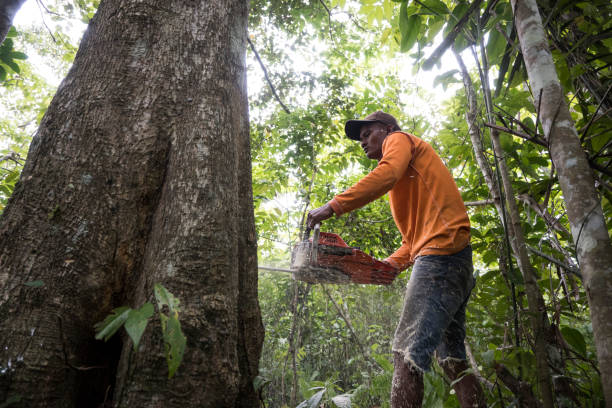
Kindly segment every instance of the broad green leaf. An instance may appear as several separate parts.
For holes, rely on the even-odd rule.
[[[28,56],[24,53],[22,52],[14,51],[10,53],[10,57],[13,59],[19,59],[24,60],[28,58]]]
[[[168,378],[172,378],[182,361],[186,344],[186,338],[182,332],[180,323],[178,319],[178,314],[175,313],[169,317],[161,313],[160,314],[165,351],[169,371]]]
[[[30,282],[24,283],[25,286],[37,288],[44,286],[44,282],[41,280],[36,280]]]
[[[571,327],[565,326],[560,329],[560,330],[564,338],[568,344],[583,356],[586,356],[586,343],[583,336],[581,332]]]
[[[422,0],[422,12],[425,14],[429,14],[440,15],[449,14],[449,11],[446,5],[440,0]]]
[[[10,38],[6,38],[0,47],[0,54],[4,54],[5,53],[13,48],[13,40]]]
[[[132,309],[128,307],[124,306],[115,309],[101,322],[95,324],[94,327],[97,332],[95,338],[99,340],[103,339],[104,341],[108,341],[124,323],[127,319],[129,314]]]
[[[9,61],[3,61],[7,66],[11,68],[11,70],[15,72],[16,73],[20,73],[20,68],[18,64],[11,60],[7,60]]]
[[[319,391],[313,395],[307,400],[306,400],[299,404],[296,408],[319,408],[319,405],[323,396],[326,391],[324,387],[323,389]]]
[[[161,284],[157,284],[153,287],[158,306],[161,323],[164,345],[169,372],[168,378],[172,377],[180,365],[184,354],[186,342],[186,338],[182,332],[180,322],[178,318],[179,306],[179,300]],[[169,315],[163,314],[163,306],[167,306],[169,310]]]
[[[462,82],[454,76],[458,71],[457,69],[452,69],[454,70],[449,71],[437,76],[436,77],[433,84],[435,88],[438,84],[442,84],[444,90],[446,90],[449,84],[451,83]]]
[[[498,261],[498,255],[496,251],[491,250],[487,250],[487,251],[483,253],[482,258],[483,262],[488,265]]]
[[[14,26],[11,26],[6,36],[7,38],[11,38],[17,36],[17,31]]]
[[[130,311],[124,326],[133,343],[134,350],[137,350],[141,338],[147,326],[149,318],[153,315],[154,311],[153,305],[147,301],[140,309],[132,310]]]
[[[429,17],[426,25],[427,27],[427,32],[426,41],[433,41],[435,37],[446,24],[446,20],[442,17]]]
[[[406,31],[402,32],[402,35],[400,48],[401,52],[406,52],[410,50],[415,43],[418,35],[420,31],[421,23],[421,17],[417,15],[411,15],[407,20],[406,27]]]
[[[174,297],[174,295],[168,291],[165,287],[160,284],[155,284],[154,288],[154,292],[157,302],[159,310],[161,311],[164,305],[168,306],[168,307],[171,312],[176,310],[178,313],[179,309],[179,304],[180,302],[178,298]]]
[[[453,28],[456,24],[463,16],[469,8],[468,4],[464,2],[460,2],[460,3],[456,5],[451,14],[449,21],[444,30],[444,36],[446,36]]]
[[[0,67],[0,81],[5,81],[6,79],[7,73],[5,69],[1,66]]]
[[[506,40],[504,36],[494,28],[490,33],[486,47],[486,51],[488,59],[493,64],[501,62],[501,57],[505,50],[506,44]]]
[[[499,134],[499,138],[500,144],[501,146],[504,151],[509,152],[513,151],[514,145],[513,141],[512,136],[507,134],[507,133],[502,132]]]
[[[400,32],[403,38],[404,34],[408,31],[408,21],[407,6],[407,2],[405,1],[401,3],[400,9],[400,13],[399,24]]]

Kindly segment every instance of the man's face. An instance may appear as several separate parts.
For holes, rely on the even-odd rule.
[[[382,145],[384,140],[388,134],[387,126],[381,123],[375,122],[373,123],[367,124],[361,127],[360,132],[360,144],[368,158],[379,160],[382,158]]]

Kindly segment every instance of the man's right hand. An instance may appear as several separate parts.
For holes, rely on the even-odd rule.
[[[328,219],[333,216],[334,212],[332,208],[329,204],[325,204],[325,205],[310,211],[307,217],[307,227],[312,229],[316,224]]]

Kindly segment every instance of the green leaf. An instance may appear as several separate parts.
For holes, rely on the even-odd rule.
[[[490,32],[488,41],[486,47],[487,56],[489,61],[493,64],[499,64],[501,61],[501,57],[505,50],[506,40],[504,36],[499,32],[495,28]]]
[[[407,31],[402,31],[402,35],[400,47],[401,52],[406,52],[410,50],[415,43],[418,35],[420,31],[421,23],[421,17],[417,15],[412,15],[406,19],[408,20],[405,25]]]
[[[107,342],[125,322],[127,319],[129,314],[132,309],[128,307],[124,306],[115,309],[101,322],[95,324],[94,327],[97,332],[95,337],[98,341],[102,339]]]
[[[20,73],[20,67],[14,61],[10,60],[8,61],[3,61],[6,65],[10,67],[12,71],[13,71],[16,73]]]
[[[504,151],[509,152],[513,151],[513,141],[512,136],[505,133],[500,133],[499,136],[500,145]]]
[[[449,20],[449,24],[446,25],[443,32],[445,37],[453,28],[456,24],[463,16],[469,8],[468,4],[464,2],[460,2],[460,3],[456,5],[452,12]]]
[[[178,319],[178,314],[171,315],[170,317],[160,313],[160,317],[162,325],[162,331],[167,362],[169,371],[168,378],[172,378],[182,361],[186,344],[186,338],[182,332],[180,323]]]
[[[155,284],[154,289],[154,293],[157,301],[158,307],[161,312],[163,306],[168,306],[170,312],[176,311],[178,314],[179,308],[179,303],[180,303],[179,299],[173,296],[173,294],[168,291],[165,287],[160,284]]]
[[[137,350],[141,338],[147,326],[149,318],[153,315],[154,311],[153,305],[147,301],[140,309],[134,310],[130,310],[129,314],[124,326],[134,345],[134,350]]]
[[[24,286],[32,287],[37,288],[44,286],[44,282],[41,280],[37,280],[25,283],[24,282]]]
[[[0,67],[0,81],[5,81],[6,79],[7,73],[5,69],[1,66]]]
[[[28,57],[25,53],[16,51],[14,51],[9,54],[12,59],[17,59],[24,60],[28,58]]]
[[[386,371],[388,372],[392,372],[393,370],[393,366],[389,360],[384,355],[380,354],[373,353],[372,356],[375,361]]]
[[[6,38],[2,44],[1,43],[1,47],[0,47],[3,52],[1,53],[0,54],[2,54],[6,53],[7,50],[11,50],[13,47],[13,40],[10,38]]]
[[[401,32],[403,37],[404,33],[408,31],[408,20],[407,7],[407,3],[406,1],[401,3],[400,10],[400,15],[399,22],[400,34]]]
[[[154,286],[154,291],[158,306],[161,323],[164,345],[169,372],[168,378],[172,378],[182,361],[186,344],[186,338],[182,332],[180,322],[178,318],[179,306],[180,300],[159,283]],[[164,306],[167,306],[169,310],[169,316],[162,312]]]
[[[583,356],[586,356],[586,343],[583,336],[581,332],[576,329],[567,326],[563,326],[560,330],[564,338],[568,344]]]
[[[308,399],[299,404],[296,408],[318,408],[321,400],[326,390],[327,389],[323,388]]]
[[[439,33],[444,26],[445,26],[446,22],[445,18],[441,17],[430,17],[426,23],[427,29],[426,41],[430,42],[434,40],[435,36]]]
[[[17,36],[17,31],[14,26],[11,26],[6,36],[7,38],[11,38]]]
[[[421,0],[422,5],[422,12],[429,14],[433,13],[435,15],[440,15],[449,14],[449,10],[445,4],[440,0]]]
[[[452,83],[456,83],[461,81],[454,77],[454,75],[458,72],[460,72],[456,69],[452,69],[454,70],[449,71],[437,76],[436,77],[433,84],[435,88],[438,84],[442,84],[444,90],[446,90],[449,84]]]

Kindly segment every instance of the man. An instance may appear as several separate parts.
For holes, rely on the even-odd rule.
[[[377,167],[352,187],[335,197],[325,205],[309,212],[307,222],[310,227],[334,215],[338,216],[363,206],[388,192],[391,212],[402,237],[402,246],[384,261],[402,270],[414,265],[407,287],[404,306],[393,343],[394,371],[390,405],[394,408],[420,407],[423,399],[423,371],[429,370],[434,350],[439,363],[451,380],[462,379],[453,385],[462,407],[486,407],[480,385],[473,374],[464,373],[468,368],[464,343],[465,333],[465,307],[474,283],[471,248],[469,244],[470,234],[469,218],[457,187],[449,171],[430,145],[413,135],[401,131],[394,117],[379,110],[362,120],[349,120],[345,126],[345,133],[351,139],[359,141],[368,158],[378,160]]]

